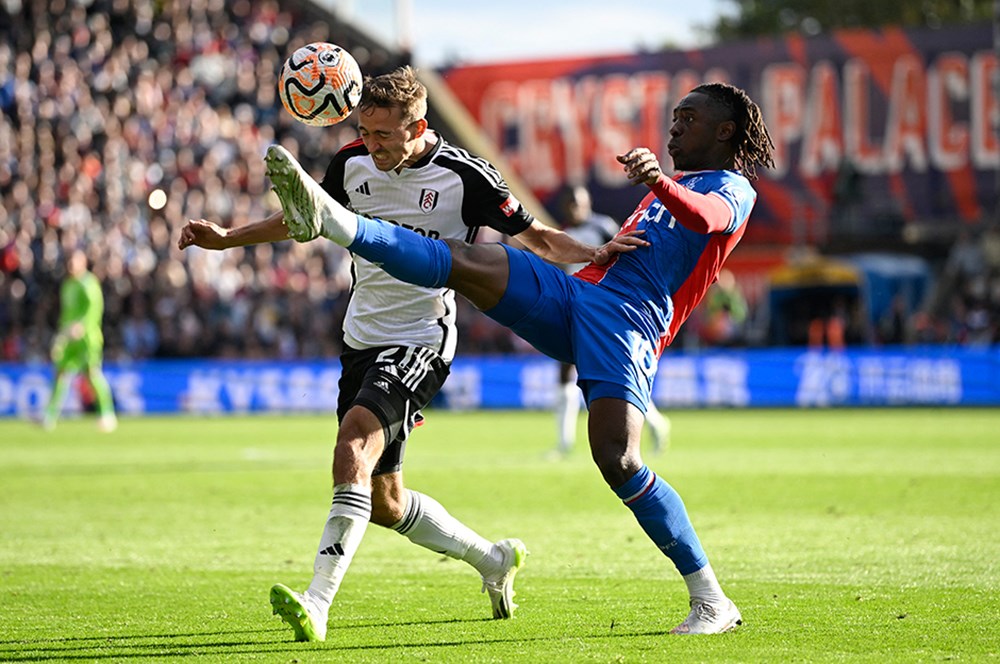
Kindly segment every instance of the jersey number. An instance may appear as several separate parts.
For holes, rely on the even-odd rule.
[[[647,378],[652,378],[656,372],[658,362],[657,356],[651,343],[642,336],[634,331],[628,332],[630,348],[630,354],[633,362]]]

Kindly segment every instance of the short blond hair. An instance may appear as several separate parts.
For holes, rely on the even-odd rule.
[[[415,70],[411,66],[407,65],[398,68],[392,72],[373,77],[365,77],[362,94],[358,107],[362,111],[372,108],[400,108],[406,121],[411,122],[424,118],[427,111],[427,89],[417,78]]]

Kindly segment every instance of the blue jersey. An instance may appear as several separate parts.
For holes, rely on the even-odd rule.
[[[622,226],[619,234],[635,230],[645,230],[642,236],[650,245],[617,255],[605,265],[589,264],[573,276],[609,289],[647,310],[661,329],[658,353],[670,343],[680,326],[702,299],[709,287],[715,280],[725,260],[742,237],[749,216],[756,199],[756,192],[744,176],[735,171],[717,170],[686,173],[676,179],[678,183],[695,192],[720,197],[732,211],[728,226],[718,232],[706,233],[688,228],[679,222],[653,193],[648,194]]]

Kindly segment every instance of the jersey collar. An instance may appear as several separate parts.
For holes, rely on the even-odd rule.
[[[429,164],[438,153],[444,141],[443,137],[439,133],[435,132],[437,140],[430,150],[417,161],[402,171],[404,172],[409,169],[419,169]]]

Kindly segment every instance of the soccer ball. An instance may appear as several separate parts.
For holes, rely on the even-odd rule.
[[[316,42],[299,48],[285,62],[279,77],[278,92],[284,108],[299,121],[312,126],[330,126],[346,119],[360,100],[363,82],[361,70],[353,56],[343,48],[332,43]]]

